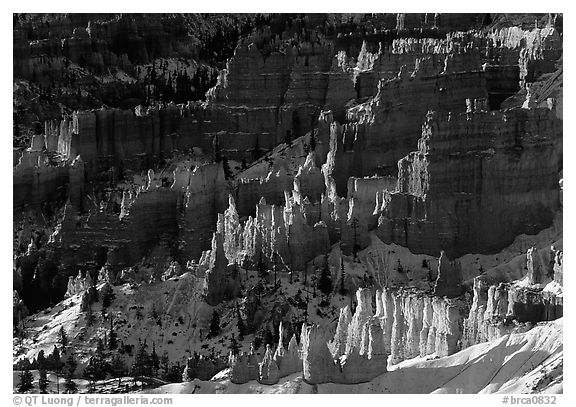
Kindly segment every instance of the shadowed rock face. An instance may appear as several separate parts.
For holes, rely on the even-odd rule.
[[[558,188],[558,172],[561,167],[561,124],[549,109],[514,109],[504,112],[475,111],[440,118],[430,113],[424,125],[418,150],[399,161],[398,192],[392,193],[383,205],[377,234],[384,241],[394,241],[409,247],[414,251],[435,254],[444,248],[449,255],[457,256],[470,252],[495,252],[511,242],[520,233],[532,234],[550,225],[554,214],[560,207]]]
[[[439,258],[438,271],[438,275],[435,284],[434,291],[434,295],[439,296],[456,297],[463,293],[462,280],[462,272],[458,264],[455,264],[450,261],[442,251]]]

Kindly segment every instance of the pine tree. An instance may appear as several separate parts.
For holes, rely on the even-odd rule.
[[[111,324],[111,325],[108,337],[108,344],[107,342],[108,348],[109,350],[113,350],[116,349],[117,345],[117,335],[115,331],[113,330],[112,323]]]
[[[19,374],[19,378],[20,382],[18,386],[18,390],[21,394],[33,388],[33,376],[28,367],[27,367]]]
[[[113,377],[119,379],[118,386],[122,385],[121,384],[121,379],[127,372],[127,368],[125,363],[121,356],[117,353],[115,353],[111,361],[110,370]]]
[[[154,341],[151,355],[150,356],[150,364],[153,376],[156,376],[157,372],[159,368],[160,364],[159,358],[156,352],[155,345]]]
[[[150,311],[150,316],[155,322],[157,321],[159,316],[158,315],[156,308],[155,303],[153,303],[152,308]]]
[[[87,326],[89,327],[93,325],[95,321],[95,317],[92,310],[91,305],[88,305],[88,307],[86,311],[85,318]]]
[[[132,368],[132,375],[135,382],[139,379],[143,384],[143,377],[146,375],[150,375],[150,358],[145,348],[145,344],[139,341],[139,345],[138,350],[135,356],[134,361]]]
[[[68,393],[72,394],[77,392],[77,386],[75,382],[73,381],[72,376],[71,374],[67,374],[66,377],[64,386],[65,388],[65,392]]]
[[[106,377],[106,373],[108,369],[104,347],[104,343],[99,337],[98,340],[94,355],[91,359],[92,364],[94,368],[95,379],[98,380],[104,379]]]
[[[74,357],[73,353],[70,353],[67,358],[64,366],[65,370],[69,375],[73,375],[76,370],[78,364]]]
[[[222,162],[225,179],[229,179],[232,178],[232,172],[229,163],[228,159],[226,156],[222,156]]]
[[[165,351],[161,357],[160,360],[160,364],[162,371],[162,379],[165,380],[168,375],[170,366],[170,363],[168,355],[166,351]]]
[[[272,346],[274,344],[274,340],[272,332],[268,327],[266,327],[263,334],[263,346],[270,345]]]
[[[354,260],[357,261],[358,259],[357,255],[360,248],[358,241],[358,231],[359,223],[358,218],[354,217],[351,223],[351,225],[353,229],[353,252]]]
[[[90,393],[94,393],[96,388],[95,383],[97,379],[96,378],[97,375],[95,366],[94,365],[93,360],[91,359],[87,367],[85,368],[82,376],[87,379],[88,379],[89,383],[88,392]]]
[[[66,373],[65,376],[65,393],[77,393],[77,385],[73,380],[73,376],[75,371],[77,367],[77,363],[72,353],[70,353],[66,359],[65,368]]]
[[[341,277],[340,281],[339,294],[344,295],[342,296],[346,295],[347,291],[345,287],[345,282],[346,276],[344,264],[343,257],[341,257]]]
[[[38,369],[45,368],[46,366],[47,361],[46,360],[44,350],[40,350],[36,359],[36,364],[37,362]]]
[[[220,331],[220,316],[217,311],[213,311],[212,317],[211,319],[208,337],[211,338],[216,336],[219,335]]]
[[[321,271],[320,277],[318,281],[318,287],[320,291],[326,295],[330,294],[332,291],[332,283],[331,272],[330,272],[328,255],[326,252],[324,265]]]
[[[105,283],[101,290],[102,306],[104,308],[108,308],[111,304],[113,300],[115,297],[112,286],[108,283]]]
[[[236,308],[237,326],[239,334],[238,339],[243,342],[244,336],[246,333],[244,322],[242,318],[239,305],[236,302]]]
[[[234,335],[234,333],[232,333],[232,337],[230,343],[230,350],[231,350],[233,355],[238,355],[240,351],[238,343]]]
[[[51,355],[49,356],[48,360],[49,364],[56,374],[57,393],[59,393],[60,388],[59,387],[59,380],[63,365],[61,359],[60,352],[57,346],[55,346],[53,351]]]
[[[46,394],[47,392],[48,381],[47,376],[47,372],[45,368],[46,367],[40,367],[39,370],[39,377],[38,384],[39,390],[41,394]]]
[[[63,348],[67,346],[68,342],[68,339],[65,331],[63,326],[61,326],[59,331],[58,342]]]
[[[222,157],[220,148],[219,141],[217,136],[215,136],[212,143],[213,147],[214,155],[215,159],[214,157],[215,162],[220,162],[222,161]]]
[[[314,132],[312,132],[310,136],[310,149],[311,151],[315,151],[316,145],[316,141]]]

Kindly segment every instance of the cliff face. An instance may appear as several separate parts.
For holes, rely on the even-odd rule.
[[[468,252],[484,252],[497,251],[512,241],[520,233],[535,233],[551,224],[554,212],[560,207],[558,189],[558,172],[561,167],[561,124],[549,109],[514,109],[504,112],[488,112],[477,109],[471,112],[440,117],[434,114],[429,114],[423,128],[418,150],[399,161],[398,191],[389,195],[382,206],[377,233],[382,240],[399,242],[417,252],[438,253],[446,247],[449,255],[458,256]],[[464,139],[459,136],[464,133],[470,135]],[[484,236],[494,236],[487,241]]]
[[[32,208],[40,206],[46,202],[54,201],[65,197],[66,193],[64,187],[69,181],[69,168],[62,162],[55,165],[42,152],[31,147],[29,151],[24,151],[13,170],[13,204],[14,208],[23,209],[27,206]]]
[[[342,126],[330,127],[330,134],[319,133],[321,140],[333,139],[334,151],[334,169],[332,175],[335,181],[338,195],[346,195],[346,184],[348,176],[395,175],[395,169],[398,159],[412,150],[417,144],[417,138],[420,128],[420,121],[424,119],[427,111],[431,109],[442,111],[461,112],[465,110],[465,99],[471,95],[480,98],[486,97],[486,87],[483,73],[479,71],[467,72],[460,74],[426,75],[423,63],[421,68],[412,74],[403,66],[397,78],[379,81],[377,94],[367,102],[347,110],[347,119],[350,123]],[[380,137],[384,133],[388,137]]]

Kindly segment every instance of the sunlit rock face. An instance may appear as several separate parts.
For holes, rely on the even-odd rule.
[[[488,270],[482,275],[475,278],[473,284],[473,300],[470,310],[469,315],[464,322],[464,331],[463,344],[467,346],[486,341],[490,341],[510,333],[527,331],[535,324],[542,321],[549,321],[562,317],[563,313],[563,289],[562,276],[563,270],[563,251],[552,246],[537,250],[530,248],[518,261],[510,262],[514,268],[503,274],[498,267]]]
[[[393,364],[409,359],[434,354],[445,357],[461,349],[462,328],[465,306],[464,301],[432,296],[417,290],[411,291],[402,290],[395,292],[386,289],[375,293],[376,310],[371,309],[374,294],[371,290],[361,289],[356,292],[357,306],[353,316],[348,307],[342,308],[333,339],[326,341],[328,334],[323,328],[315,326],[303,328],[302,352],[304,365],[304,378],[311,383],[320,383],[331,382],[351,384],[365,382],[387,371],[388,356]]]

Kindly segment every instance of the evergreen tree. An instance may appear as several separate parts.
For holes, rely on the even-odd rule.
[[[259,259],[257,266],[258,276],[260,279],[264,279],[266,278],[268,274],[268,270],[266,268],[263,262],[262,254],[260,254]]]
[[[59,379],[62,371],[63,365],[61,359],[60,352],[57,346],[55,346],[53,351],[49,358],[48,359],[49,364],[56,374],[57,392],[58,394],[60,389],[59,386]]]
[[[252,347],[254,351],[258,350],[262,344],[262,338],[259,336],[255,336],[253,342],[252,340],[251,347]]]
[[[219,141],[217,136],[215,136],[212,143],[213,147],[214,155],[215,159],[214,157],[215,162],[220,162],[222,161],[222,157],[220,148]]]
[[[162,371],[162,379],[165,380],[168,375],[170,366],[170,363],[169,358],[167,352],[164,352],[160,359],[160,364]]]
[[[145,344],[139,341],[138,349],[134,359],[134,362],[132,366],[132,375],[135,381],[140,380],[143,384],[143,377],[150,374],[150,357],[145,348]]]
[[[318,281],[318,287],[321,292],[327,295],[332,292],[332,281],[328,258],[328,254],[326,252],[324,265],[321,271],[320,277]]]
[[[108,365],[106,361],[106,357],[104,347],[104,343],[99,337],[98,340],[95,352],[91,360],[94,370],[95,379],[98,380],[104,379],[106,377],[106,373],[108,369]]]
[[[64,368],[66,373],[69,375],[73,375],[76,370],[78,364],[74,357],[73,353],[70,353],[67,358],[65,364]]]
[[[358,218],[354,217],[352,220],[351,225],[353,229],[353,252],[354,260],[357,261],[358,259],[357,255],[360,248],[358,241],[358,231],[359,223]]]
[[[236,302],[236,308],[237,326],[239,334],[238,340],[243,341],[246,331],[243,319],[242,318],[239,305]]]
[[[176,364],[171,365],[168,373],[166,377],[166,380],[173,383],[177,383],[182,382],[182,376],[183,368],[180,363],[181,362],[174,363]]]
[[[102,307],[104,308],[108,308],[115,297],[112,286],[108,283],[105,283],[101,291],[102,303]]]
[[[155,348],[155,343],[153,343],[152,354],[151,352],[150,359],[150,364],[153,376],[156,376],[158,370],[160,366],[160,361]]]
[[[158,320],[159,316],[156,309],[155,304],[154,302],[152,308],[150,311],[150,317],[156,322]]]
[[[111,360],[110,369],[111,373],[114,378],[118,378],[119,382],[118,381],[118,386],[122,385],[121,384],[121,379],[127,372],[127,368],[125,363],[121,356],[117,353],[115,353]]]
[[[108,348],[109,350],[113,350],[116,349],[117,345],[117,335],[111,326],[110,331],[108,337]]]
[[[230,167],[229,162],[226,156],[222,156],[222,162],[225,179],[230,179],[232,176],[232,172]]]
[[[273,346],[274,342],[274,338],[272,332],[269,327],[266,327],[263,334],[263,344],[264,346],[269,345]]]
[[[77,393],[77,385],[73,380],[73,376],[75,371],[77,367],[77,363],[72,353],[70,353],[66,359],[65,368],[65,393]]]
[[[61,326],[59,331],[58,338],[58,342],[63,348],[67,346],[68,342],[68,339],[65,331],[63,326]]]
[[[220,316],[217,311],[213,311],[213,312],[210,324],[208,338],[211,338],[216,336],[219,335],[220,331]]]
[[[94,393],[95,391],[96,386],[95,385],[97,373],[92,359],[91,359],[87,367],[85,368],[82,376],[87,379],[88,379],[89,383],[88,392],[90,393]]]
[[[232,337],[230,343],[230,350],[231,350],[233,355],[238,355],[240,351],[238,343],[233,333],[232,332]]]
[[[33,385],[33,376],[28,367],[26,367],[21,373],[20,371],[19,378],[20,382],[18,386],[18,392],[23,393],[27,391],[32,389]]]
[[[75,382],[73,381],[72,376],[71,374],[67,374],[65,381],[64,388],[65,386],[65,392],[68,393],[72,394],[77,392],[77,386]]]
[[[92,326],[94,323],[96,318],[95,317],[92,310],[91,305],[88,305],[85,316],[85,320],[88,327]]]
[[[36,359],[36,364],[37,362],[38,369],[45,368],[46,368],[47,361],[46,360],[44,350],[40,350]]]
[[[48,381],[47,376],[47,372],[45,368],[46,367],[39,367],[39,377],[38,384],[39,390],[41,394],[46,394],[47,392]]]
[[[344,295],[346,295],[347,291],[345,287],[345,282],[346,276],[344,264],[343,257],[341,257],[341,277],[340,281],[339,294]]]
[[[316,141],[314,132],[312,132],[310,136],[310,149],[311,151],[315,151],[316,145]]]

